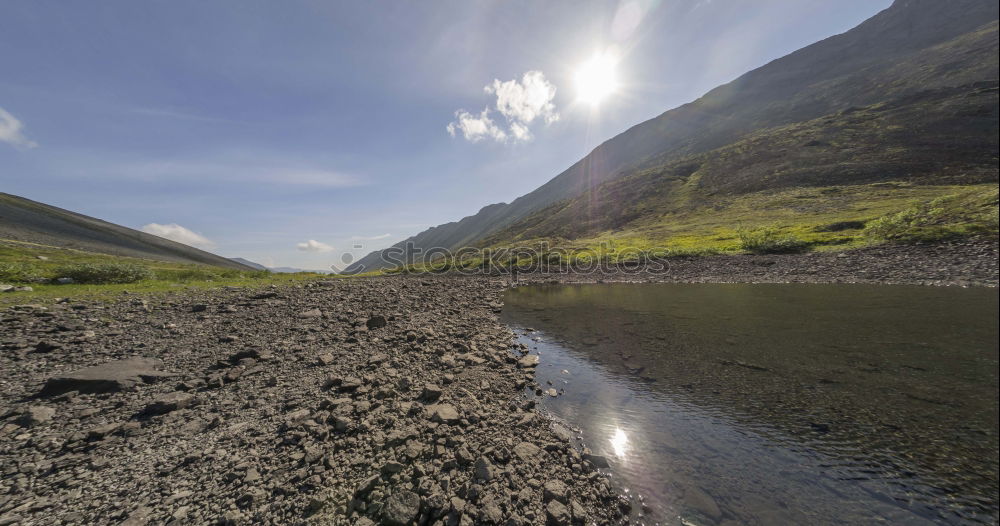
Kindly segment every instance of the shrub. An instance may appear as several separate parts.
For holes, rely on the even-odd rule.
[[[961,195],[957,194],[942,197],[929,201],[915,204],[901,211],[884,216],[868,222],[864,231],[865,237],[872,241],[907,242],[929,242],[974,235],[993,234],[997,232],[997,208],[995,194],[991,196]]]
[[[133,264],[91,264],[75,264],[59,267],[56,271],[57,276],[71,278],[77,283],[94,284],[123,283],[130,283],[153,278],[154,274],[150,269],[144,266]]]
[[[808,243],[791,235],[782,236],[775,227],[764,227],[749,229],[741,227],[737,230],[741,249],[755,254],[798,253],[807,251],[809,247]]]
[[[43,281],[46,277],[38,266],[27,263],[0,263],[0,282],[19,282],[23,283]]]

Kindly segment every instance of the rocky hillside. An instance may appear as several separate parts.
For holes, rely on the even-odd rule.
[[[31,243],[53,247],[68,248],[96,253],[182,263],[195,263],[244,270],[256,270],[239,262],[163,238],[66,210],[5,193],[0,193],[0,239]]]
[[[997,4],[988,0],[941,2],[934,0],[897,0],[893,5],[848,32],[820,41],[754,70],[696,100],[640,124],[605,143],[540,188],[508,204],[491,205],[463,220],[432,228],[397,245],[427,249],[436,246],[453,249],[483,243],[487,237],[511,226],[515,231],[499,236],[505,239],[521,237],[520,227],[512,225],[554,204],[579,197],[591,189],[651,170],[666,173],[668,179],[698,175],[695,193],[732,192],[794,184],[851,184],[860,180],[919,179],[922,184],[937,182],[933,168],[960,158],[963,165],[944,177],[967,171],[970,181],[996,180],[996,82],[998,78]],[[883,118],[886,127],[854,136],[847,125],[857,112],[892,112]],[[726,162],[720,153],[737,150],[755,159],[751,170],[735,163],[711,172],[702,166],[709,161]],[[377,251],[356,262],[348,271],[370,270],[384,266]],[[935,130],[941,122],[964,131],[957,138]],[[814,128],[789,142],[789,129],[797,124]],[[946,152],[945,160],[928,167],[923,162],[940,152]],[[769,148],[783,135],[781,149],[773,159]],[[865,157],[854,161],[853,149],[868,147]],[[825,167],[814,175],[813,167]]]

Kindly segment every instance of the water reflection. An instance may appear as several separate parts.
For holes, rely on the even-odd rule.
[[[509,324],[541,329],[519,339],[542,357],[536,380],[560,386],[563,396],[542,399],[542,406],[581,428],[587,445],[611,460],[616,477],[650,504],[649,523],[719,524],[730,521],[747,524],[849,524],[883,522],[898,524],[997,523],[997,337],[995,292],[922,288],[676,285],[665,286],[596,286],[516,290],[508,299],[503,316]]]
[[[620,458],[624,457],[626,453],[628,444],[628,438],[625,432],[620,428],[616,428],[613,436],[611,437],[610,442],[615,455]]]

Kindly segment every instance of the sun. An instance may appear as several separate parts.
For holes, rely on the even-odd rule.
[[[579,100],[596,107],[609,96],[615,93],[618,87],[616,68],[616,60],[609,53],[599,53],[581,64],[577,69],[574,78]]]

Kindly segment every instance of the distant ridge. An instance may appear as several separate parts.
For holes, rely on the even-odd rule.
[[[183,263],[193,263],[244,270],[256,270],[254,267],[195,248],[163,238],[63,209],[10,194],[0,192],[0,239],[5,239],[114,255]]]

